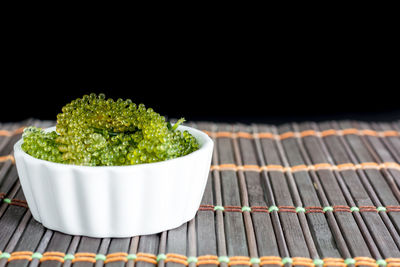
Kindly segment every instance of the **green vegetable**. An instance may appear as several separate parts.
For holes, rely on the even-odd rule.
[[[141,104],[137,106],[129,99],[125,100],[119,99],[115,101],[111,99],[106,99],[104,94],[89,94],[73,101],[62,108],[62,113],[58,114],[57,119],[56,132],[45,133],[41,128],[29,127],[24,130],[22,149],[27,153],[37,158],[60,163],[91,166],[110,166],[129,165],[162,161],[186,155],[198,149],[199,145],[196,140],[189,132],[176,130],[178,126],[185,120],[181,119],[173,125],[165,121],[164,117]]]

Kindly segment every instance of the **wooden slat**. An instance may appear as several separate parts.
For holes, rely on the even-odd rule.
[[[54,251],[61,252],[66,254],[73,238],[71,235],[67,235],[59,232],[54,232],[50,240],[46,249],[46,251]],[[54,260],[45,261],[40,264],[40,267],[57,267],[62,266],[62,263],[58,261]]]
[[[212,210],[206,210],[202,211],[198,211],[196,218],[196,223],[197,233],[196,237],[197,243],[197,255],[218,255],[217,250],[216,221],[215,217],[216,213]],[[204,194],[201,203],[204,206],[208,205],[212,207],[218,204],[214,201],[214,177],[210,171],[207,182]],[[197,123],[197,127],[202,130],[208,131],[212,131],[214,129],[212,123]],[[203,267],[217,266],[214,264],[208,264]]]
[[[314,239],[314,243],[318,246],[318,251],[321,258],[330,257],[340,257],[340,254],[335,244],[334,239],[325,216],[321,213],[308,213],[306,214],[309,224],[309,228]],[[311,206],[322,206],[322,204],[319,200],[313,183],[309,173],[306,171],[301,171],[292,174],[292,177],[288,177],[292,182],[292,195],[297,195],[296,206],[306,207]],[[307,164],[303,157],[295,139],[285,139],[281,141],[282,147],[282,158],[285,159],[285,166],[295,166]],[[295,130],[290,127],[286,126],[287,127],[280,130]],[[304,216],[304,213],[299,213],[298,216]],[[317,258],[316,254],[313,258]],[[283,155],[283,148],[285,152]],[[301,194],[301,200],[299,199]]]
[[[138,251],[138,253],[147,253],[151,254],[158,255],[160,238],[161,234],[152,234],[154,235],[149,235],[141,236],[139,240]],[[153,264],[146,262],[142,261],[138,261],[135,265],[135,266],[140,267],[151,267],[154,265]]]
[[[391,251],[396,248],[396,245],[391,237],[384,224],[377,213],[369,213],[362,213],[363,222],[360,221],[357,213],[355,213],[359,226],[363,230],[362,232],[371,250],[371,252],[375,257],[379,257],[381,253],[385,253],[389,250]],[[343,180],[352,196],[352,199],[357,206],[373,206],[374,202],[370,198],[369,194],[364,188],[366,182],[362,182],[362,174],[353,170],[345,170],[347,171],[342,171],[337,175]],[[331,136],[323,138],[330,151],[340,150],[345,151],[348,155],[350,162],[356,163],[353,155],[349,154],[350,150],[345,148],[343,139],[349,137],[351,138],[356,136],[354,135],[347,135],[343,137]],[[338,164],[341,160],[338,153],[332,153],[334,159]],[[363,149],[359,154],[367,157],[371,157],[367,150]],[[369,228],[368,232],[372,235],[373,240],[371,240],[366,230],[361,227],[365,224]],[[388,243],[384,244],[378,243],[382,236],[388,240]],[[329,129],[337,125],[328,125]],[[387,250],[382,248],[387,245]],[[360,140],[358,140],[357,144],[361,144]],[[378,244],[377,249],[375,242]],[[380,253],[378,250],[380,247]]]
[[[15,251],[36,251],[37,247],[41,240],[46,230],[45,229],[41,224],[37,222],[30,215],[30,219],[26,228],[18,241],[17,246],[12,250]],[[26,260],[21,260],[17,261],[13,261],[8,264],[8,266],[17,267],[27,266],[30,262]]]
[[[231,257],[236,255],[247,256],[249,255],[246,239],[246,235],[243,217],[241,212],[224,212],[224,226],[226,241],[227,255]],[[224,206],[241,206],[238,177],[235,171],[222,171],[220,174],[222,202]],[[218,138],[216,141],[216,149],[218,152],[218,164],[226,164],[235,163],[234,150],[232,140],[229,138]],[[219,125],[218,130],[221,131],[232,131],[232,125]]]
[[[270,216],[270,214],[266,212],[252,212],[251,216],[257,249],[258,255],[264,255],[279,256],[279,252],[275,235]],[[257,206],[266,207],[265,194],[263,189],[261,173],[253,172],[244,172],[245,180],[248,197],[248,206],[255,207]],[[256,148],[257,146],[253,140],[246,138],[239,138],[239,143],[241,154],[241,165],[259,165],[262,161],[257,158]],[[243,125],[238,125],[237,130],[241,132],[253,133],[253,129]]]

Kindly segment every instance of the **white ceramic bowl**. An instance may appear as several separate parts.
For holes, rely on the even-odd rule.
[[[21,149],[22,139],[14,145],[14,154],[21,185],[33,217],[47,228],[73,235],[81,235],[93,237],[126,237],[156,233],[177,227],[193,218],[198,210],[206,184],[212,156],[213,142],[205,133],[190,127],[179,126],[178,130],[188,130],[198,141],[200,145],[199,150],[185,156],[161,162],[127,166],[100,166],[96,167],[82,166],[55,163],[35,158],[27,154]],[[55,127],[46,130],[53,131]]]

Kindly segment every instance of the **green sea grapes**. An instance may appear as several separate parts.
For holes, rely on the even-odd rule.
[[[198,149],[199,145],[196,139],[187,131],[181,131],[176,128],[185,120],[181,119],[173,125],[166,121],[164,117],[157,113],[152,108],[147,108],[142,104],[137,105],[129,99],[125,100],[119,99],[115,102],[112,98],[106,99],[104,94],[97,95],[93,93],[72,101],[62,108],[62,113],[57,115],[56,132],[45,133],[41,128],[29,127],[24,130],[22,149],[27,153],[37,158],[55,162],[70,164],[92,166],[112,166],[129,165],[162,161],[186,155]]]

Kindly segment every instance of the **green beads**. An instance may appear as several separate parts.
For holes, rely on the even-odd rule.
[[[314,259],[313,261],[314,265],[322,265],[320,266],[324,265],[324,261],[321,259]]]
[[[218,259],[219,262],[222,263],[220,262],[229,263],[230,260],[229,257],[225,256],[219,256]]]
[[[323,212],[332,211],[334,210],[333,207],[329,206],[327,206],[323,208]]]
[[[136,260],[137,256],[136,254],[130,254],[127,256],[127,260]]]
[[[105,261],[106,259],[106,255],[102,254],[96,254],[95,259],[97,261],[102,260],[100,261]]]
[[[72,260],[76,257],[72,254],[67,254],[64,256],[64,260],[66,261],[68,260]]]
[[[346,258],[344,261],[345,264],[348,265],[352,265],[353,263],[353,266],[356,262],[356,260],[352,258]]]
[[[296,211],[297,213],[301,212],[305,213],[306,211],[307,210],[303,207],[296,207]]]
[[[31,258],[34,259],[40,259],[44,256],[40,253],[38,252],[36,252],[32,254]]]
[[[271,214],[272,211],[277,211],[278,213],[279,209],[278,207],[273,205],[274,206],[270,206],[268,209],[268,210]]]
[[[173,125],[165,120],[165,118],[150,108],[146,108],[143,104],[136,105],[130,99],[124,100],[120,99],[116,101],[106,98],[104,94],[90,94],[74,100],[63,107],[61,113],[57,115],[56,132],[44,132],[41,128],[29,127],[24,130],[22,149],[30,155],[36,158],[59,163],[92,166],[117,166],[156,162],[167,160],[186,155],[198,149],[199,145],[197,141],[189,132],[176,130],[178,126],[183,123],[185,119],[180,119]]]
[[[251,212],[251,207],[245,206],[243,206],[241,210],[243,211],[241,212],[248,211],[246,212]]]
[[[215,211],[219,210],[224,211],[225,210],[223,206],[220,206],[216,205],[215,207],[214,205],[214,209]]]
[[[282,263],[283,265],[288,264],[286,263],[292,264],[293,260],[289,257],[285,257],[283,258],[282,259]]]
[[[7,259],[11,257],[11,255],[9,253],[5,252],[4,252],[0,254],[0,259],[5,258]]]
[[[382,206],[378,206],[380,207],[377,207],[377,211],[380,212],[386,212],[387,210],[387,208]]]
[[[165,260],[167,258],[166,254],[158,254],[156,260],[158,262],[162,260]]]

